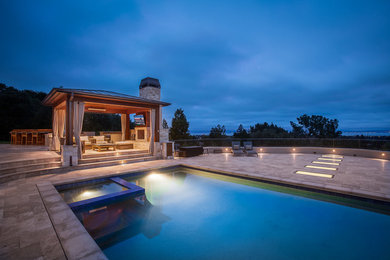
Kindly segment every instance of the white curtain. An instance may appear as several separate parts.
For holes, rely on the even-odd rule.
[[[154,140],[155,118],[155,109],[151,109],[150,118],[150,153],[154,154]]]
[[[121,114],[121,125],[122,137],[122,141],[125,140],[126,128],[126,116],[128,115],[124,114]]]
[[[78,151],[79,149],[78,156],[80,160],[82,153],[82,149],[81,144],[80,137],[82,130],[83,121],[84,113],[84,102],[74,101],[74,112],[73,131],[76,142],[77,147],[78,145]]]
[[[58,133],[58,118],[59,114],[58,113],[58,109],[54,109],[53,114],[54,112],[53,116],[52,129],[53,130],[52,137],[53,135],[52,139],[51,150],[58,151],[60,147],[60,145]]]
[[[65,118],[65,110],[58,110],[58,136],[61,138],[65,137],[64,136]]]

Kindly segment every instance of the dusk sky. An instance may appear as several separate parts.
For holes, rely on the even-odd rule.
[[[338,0],[302,1],[109,1],[0,1],[0,82],[21,89],[28,89],[48,92],[53,87],[81,88],[109,90],[138,96],[138,87],[141,79],[147,76],[159,78],[162,86],[162,100],[173,103],[163,113],[169,123],[176,108],[182,107],[190,123],[191,132],[206,132],[217,124],[224,124],[228,130],[235,130],[241,122],[246,127],[257,122],[273,122],[288,129],[290,121],[303,114],[317,114],[339,119],[341,130],[390,129],[390,1],[344,1]]]

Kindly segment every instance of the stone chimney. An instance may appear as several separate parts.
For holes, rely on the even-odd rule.
[[[139,87],[139,96],[143,98],[154,100],[158,100],[159,102],[160,98],[161,86],[159,80],[154,78],[149,77],[145,77],[147,78],[142,79],[140,84]]]

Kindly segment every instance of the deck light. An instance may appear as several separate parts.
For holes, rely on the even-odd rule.
[[[296,174],[299,174],[313,176],[320,177],[329,178],[333,178],[333,175],[329,174],[316,173],[312,172],[300,171],[296,171]]]
[[[318,158],[318,160],[323,160],[336,162],[340,162],[343,160],[339,159],[325,158]]]
[[[261,153],[263,150],[261,147],[260,149]]]
[[[335,149],[333,149],[332,152],[335,152]]]
[[[294,148],[291,150],[295,151],[297,149]]]
[[[335,171],[338,169],[336,168],[326,167],[320,166],[306,165],[305,167],[310,168],[317,169],[330,170]]]
[[[337,166],[341,164],[333,162],[328,162],[316,161],[312,161],[312,163],[319,164],[335,165]]]
[[[380,154],[383,156],[385,156],[385,153]]]

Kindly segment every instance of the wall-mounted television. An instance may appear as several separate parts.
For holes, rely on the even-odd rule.
[[[134,121],[136,126],[144,126],[145,124],[145,120],[143,115],[135,115],[134,117]]]

